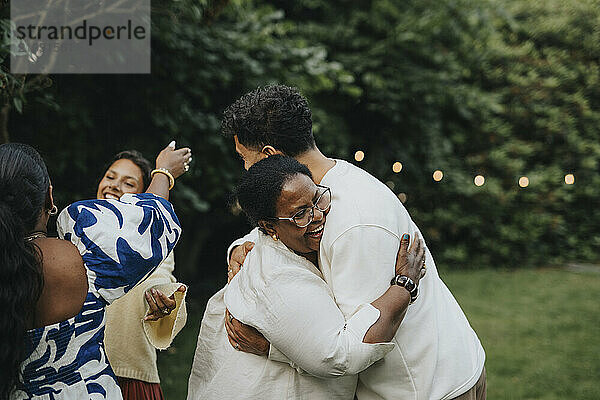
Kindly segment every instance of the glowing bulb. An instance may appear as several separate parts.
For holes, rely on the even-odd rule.
[[[403,166],[402,163],[397,161],[393,164],[392,169],[394,173],[398,173],[402,170]]]
[[[407,195],[404,193],[399,193],[398,196],[399,200],[403,203],[405,203],[407,199]]]
[[[566,176],[565,174],[564,180],[566,184],[570,185],[574,184],[575,180],[575,178],[573,174],[567,174]]]
[[[438,182],[442,180],[443,178],[443,172],[440,170],[436,170],[435,172],[434,170],[433,177],[434,181]]]
[[[485,178],[481,175],[477,175],[474,179],[474,184],[477,186],[483,186],[485,182]]]
[[[529,181],[528,177],[524,176],[522,177],[520,177],[518,183],[520,187],[524,188],[528,186],[529,185]]]
[[[359,150],[358,152],[357,150],[354,156],[354,157],[357,162],[359,162],[363,160],[365,156],[365,153],[363,151]]]

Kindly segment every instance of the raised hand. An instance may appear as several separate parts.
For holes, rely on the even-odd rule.
[[[192,160],[192,153],[190,148],[186,147],[175,150],[175,141],[173,141],[159,153],[156,159],[156,168],[165,168],[172,174],[175,179],[179,177],[189,169],[189,164]]]
[[[396,275],[405,275],[412,279],[415,284],[418,284],[419,280],[424,276],[426,271],[425,262],[425,246],[418,233],[416,233],[412,243],[409,248],[410,235],[404,234],[401,240],[400,248],[397,255],[396,266]]]
[[[232,250],[228,266],[228,284],[234,276],[238,273],[247,255],[252,249],[254,246],[254,242],[247,241],[242,244],[236,247]]]

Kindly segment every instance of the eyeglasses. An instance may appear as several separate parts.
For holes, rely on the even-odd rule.
[[[329,210],[331,206],[331,192],[330,188],[321,185],[317,185],[318,189],[322,190],[321,194],[318,197],[311,207],[306,208],[299,211],[291,217],[275,217],[272,219],[279,220],[288,220],[295,223],[298,228],[305,228],[313,222],[314,218],[314,212],[315,208],[323,213]]]

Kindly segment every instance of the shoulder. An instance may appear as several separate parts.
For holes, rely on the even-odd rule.
[[[280,282],[280,278],[283,276],[295,275],[293,276],[315,275],[311,270],[309,261],[288,249],[284,244],[279,241],[274,241],[269,236],[259,233],[254,247],[249,253],[239,274],[243,274],[244,278],[247,279],[247,283],[255,287],[266,287],[275,282]]]
[[[44,261],[49,260],[56,260],[60,259],[66,261],[82,262],[81,256],[76,246],[69,241],[65,240],[51,238],[37,244],[38,245],[43,254]]]
[[[376,227],[396,233],[398,223],[406,223],[410,218],[407,212],[398,198],[388,187],[367,172],[345,161],[343,165],[343,173],[331,175],[325,184],[331,188],[332,194],[332,206],[327,218],[323,240],[324,244],[331,243],[346,232],[359,226],[372,227],[376,228],[371,230],[377,231]]]
[[[67,240],[53,239],[48,239],[38,244],[42,254],[42,261],[44,272],[44,277],[47,282],[53,282],[68,286],[78,286],[88,280],[82,258],[76,246]]]

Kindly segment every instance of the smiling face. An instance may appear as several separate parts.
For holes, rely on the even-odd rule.
[[[142,171],[135,163],[128,159],[121,159],[116,161],[108,168],[98,186],[97,195],[97,199],[119,199],[124,193],[139,193],[143,192],[143,178]]]
[[[318,251],[320,242],[323,234],[323,229],[328,211],[322,212],[315,208],[313,221],[307,226],[303,228],[299,228],[293,221],[285,220],[262,222],[261,226],[267,230],[270,234],[276,233],[280,240],[288,247],[299,254],[304,255]],[[314,203],[322,192],[314,183],[311,178],[303,174],[297,174],[287,181],[283,187],[276,205],[276,217],[291,217],[300,211],[309,212]]]

